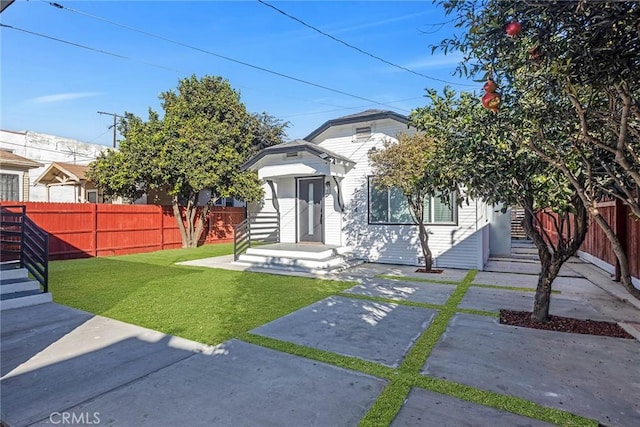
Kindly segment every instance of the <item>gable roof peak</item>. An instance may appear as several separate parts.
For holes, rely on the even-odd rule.
[[[375,121],[376,120],[387,119],[391,119],[407,125],[409,121],[408,117],[390,110],[369,109],[361,112],[348,115],[327,121],[304,138],[304,140],[311,141],[331,127],[341,125]]]

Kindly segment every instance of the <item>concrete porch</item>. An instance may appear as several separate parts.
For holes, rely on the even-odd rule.
[[[344,246],[309,243],[272,243],[249,248],[244,254],[240,255],[238,259],[234,264],[243,266],[320,274],[335,272],[360,262],[351,257],[352,249]]]

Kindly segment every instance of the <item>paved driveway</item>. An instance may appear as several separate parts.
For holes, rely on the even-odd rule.
[[[52,303],[2,312],[1,324],[2,398],[2,420],[12,426],[61,424],[64,420],[103,425],[338,426],[355,426],[364,416],[371,420],[387,394],[404,393],[390,401],[397,406],[378,421],[387,425],[550,425],[543,421],[509,412],[509,403],[521,398],[534,403],[533,408],[554,408],[614,426],[640,426],[640,341],[523,329],[498,324],[494,314],[501,308],[527,309],[532,303],[532,293],[525,290],[536,276],[503,272],[480,272],[472,279],[465,271],[449,270],[435,279],[451,283],[418,282],[375,277],[388,272],[425,279],[408,267],[364,265],[342,274],[360,283],[344,293],[323,300],[253,330],[243,341],[236,339],[211,347]],[[640,310],[613,297],[586,279],[582,273],[571,270],[557,285],[551,307],[552,314],[640,324]],[[468,398],[455,390],[475,390]],[[507,401],[500,410],[489,402]],[[504,260],[496,268],[509,269]],[[593,268],[587,275],[600,274]]]

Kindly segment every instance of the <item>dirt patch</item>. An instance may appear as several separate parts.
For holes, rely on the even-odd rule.
[[[503,324],[538,329],[572,333],[603,336],[632,339],[634,338],[617,324],[610,322],[577,319],[550,315],[550,319],[548,323],[543,323],[532,320],[531,316],[531,312],[524,311],[504,310],[500,310],[500,323]]]
[[[444,270],[442,269],[435,269],[427,270],[424,268],[418,268],[418,269],[414,271],[417,273],[424,273],[439,274],[443,273]]]

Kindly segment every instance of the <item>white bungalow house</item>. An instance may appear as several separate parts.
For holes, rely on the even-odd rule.
[[[264,180],[265,198],[261,203],[249,205],[249,218],[253,218],[253,236],[259,233],[261,217],[278,216],[277,229],[272,232],[278,244],[253,247],[238,258],[238,262],[271,267],[275,264],[304,267],[318,270],[341,265],[340,255],[348,254],[353,258],[370,262],[415,265],[423,264],[417,228],[413,223],[405,197],[397,190],[384,191],[374,187],[368,153],[372,148],[381,148],[385,139],[394,139],[399,132],[416,132],[408,124],[408,118],[392,111],[369,110],[328,121],[304,138],[266,148],[247,161],[243,168],[257,171],[259,178]],[[503,214],[479,200],[459,207],[449,207],[435,197],[429,204],[430,245],[436,267],[482,269],[490,254],[508,254],[510,250],[510,214]]]

